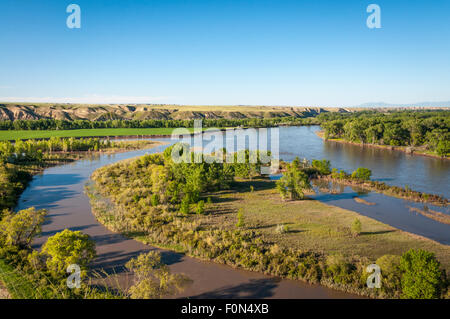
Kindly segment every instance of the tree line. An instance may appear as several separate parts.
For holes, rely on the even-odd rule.
[[[404,111],[402,112],[393,112],[389,113],[371,112],[356,113],[351,115],[333,114],[322,115],[320,119],[322,128],[324,129],[325,139],[336,138],[358,143],[366,143],[382,145],[399,146],[409,146],[422,147],[441,156],[446,156],[450,155],[450,111]]]
[[[60,130],[83,129],[116,128],[167,128],[190,127],[194,127],[194,120],[153,119],[145,120],[124,120],[120,119],[99,121],[77,120],[39,119],[37,120],[4,120],[0,121],[0,130]],[[202,119],[202,123],[203,127],[237,127],[241,126],[250,127],[270,127],[277,126],[281,124],[299,125],[304,124],[317,124],[313,118],[298,118],[290,116],[288,117],[260,118],[228,119],[223,118],[217,119]]]

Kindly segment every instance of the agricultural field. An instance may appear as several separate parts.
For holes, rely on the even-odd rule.
[[[107,128],[109,129],[91,129],[69,130],[46,130],[42,131],[36,130],[9,130],[0,131],[0,141],[26,139],[39,139],[55,137],[94,137],[119,136],[160,135],[170,135],[174,128],[117,128],[113,129]],[[194,130],[189,127],[190,132]]]

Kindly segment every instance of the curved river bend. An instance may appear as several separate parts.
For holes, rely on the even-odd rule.
[[[43,174],[36,176],[22,195],[17,208],[19,210],[34,206],[39,209],[48,209],[48,219],[43,226],[43,233],[34,243],[34,248],[39,248],[49,237],[64,229],[79,230],[91,236],[95,240],[98,256],[94,262],[94,269],[114,270],[115,274],[123,272],[123,266],[127,261],[143,252],[156,249],[110,231],[96,221],[92,213],[88,198],[84,193],[84,186],[95,169],[122,160],[150,153],[162,151],[167,146],[163,145],[153,149],[97,156],[90,159],[82,160],[66,165],[46,169]],[[356,296],[340,292],[317,285],[310,285],[299,281],[285,280],[253,272],[234,269],[230,267],[210,262],[206,262],[169,251],[157,249],[162,253],[163,261],[170,266],[172,271],[184,273],[193,280],[193,285],[176,297],[203,298],[355,298]]]
[[[36,248],[42,245],[48,237],[66,228],[83,231],[91,236],[96,242],[98,256],[93,267],[100,269],[113,269],[117,272],[123,271],[123,266],[129,259],[153,248],[111,232],[97,222],[92,213],[88,198],[84,193],[84,186],[95,169],[115,162],[149,153],[161,152],[168,145],[163,145],[152,149],[113,154],[104,154],[69,164],[46,169],[43,174],[36,176],[19,199],[18,210],[33,206],[37,208],[44,208],[49,211],[48,220],[44,223],[42,236],[35,241]],[[449,191],[447,186],[450,169],[448,161],[418,156],[410,156],[400,152],[363,148],[356,146],[322,141],[315,133],[319,127],[282,127],[280,131],[280,158],[290,161],[297,156],[312,159],[328,158],[334,167],[350,171],[362,166],[372,169],[374,179],[381,180],[394,185],[409,185],[412,189],[441,194],[448,197]],[[284,280],[252,272],[233,269],[227,266],[203,261],[165,250],[161,250],[164,261],[176,272],[183,272],[193,280],[193,284],[178,297],[234,298],[352,298],[356,296],[335,291],[318,285],[310,285],[298,281]],[[450,227],[420,215],[410,213],[407,206],[421,207],[419,204],[385,196],[377,193],[367,193],[364,198],[378,204],[372,207],[357,203],[352,199],[356,192],[347,187],[342,194],[334,195],[317,193],[316,199],[334,205],[353,210],[398,228],[431,238],[445,244],[450,244]],[[449,213],[447,208],[443,213]]]

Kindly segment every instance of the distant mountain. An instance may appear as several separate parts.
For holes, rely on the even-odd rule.
[[[450,101],[445,101],[441,102],[424,102],[408,104],[397,104],[381,102],[371,102],[358,105],[352,107],[359,108],[380,108],[399,107],[401,108],[406,107],[434,107],[438,108],[443,107],[450,107]]]

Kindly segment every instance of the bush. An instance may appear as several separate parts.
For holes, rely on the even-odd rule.
[[[0,222],[0,235],[3,237],[6,244],[23,248],[30,247],[33,238],[41,232],[41,227],[47,213],[46,210],[40,210],[36,211],[34,207],[28,209],[22,210],[16,213],[8,212]]]
[[[283,199],[288,197],[292,200],[304,198],[304,190],[308,190],[311,189],[311,186],[308,175],[303,171],[301,170],[294,164],[287,164],[286,172],[284,172],[280,180],[278,180],[276,185]]]
[[[402,255],[400,262],[400,268],[402,272],[402,277],[401,282],[403,297],[410,299],[429,299],[440,298],[445,281],[446,283],[445,274],[440,269],[440,264],[433,253],[421,249],[417,250],[412,249]]]
[[[322,160],[313,160],[312,163],[312,167],[316,169],[320,175],[327,175],[331,174],[331,165],[329,160],[324,159]]]
[[[399,293],[401,290],[401,281],[400,260],[400,256],[392,255],[387,254],[381,257],[376,260],[376,264],[380,267],[381,271],[381,289],[388,295],[399,297]]]
[[[236,227],[243,227],[244,225],[243,214],[243,210],[241,209],[239,209],[237,214],[238,222],[236,223]]]
[[[204,201],[202,200],[198,202],[197,205],[197,214],[202,215],[205,213],[204,206]]]
[[[181,203],[180,212],[184,215],[188,215],[190,211],[190,202],[187,196],[185,197],[184,197]]]
[[[159,195],[157,194],[153,194],[151,197],[151,205],[154,206],[158,206],[160,204]]]
[[[357,179],[364,181],[369,181],[372,174],[371,170],[366,168],[361,167],[352,173],[352,178]]]
[[[278,224],[276,227],[276,233],[281,234],[288,233],[289,231],[289,227],[288,225]]]
[[[354,237],[355,236],[359,236],[361,233],[362,229],[362,225],[361,221],[357,218],[353,221],[351,228],[351,231]]]
[[[161,298],[165,296],[174,294],[183,290],[185,286],[191,282],[189,278],[181,274],[171,274],[170,269],[161,260],[161,256],[159,252],[152,251],[148,253],[139,255],[138,257],[132,259],[125,264],[126,268],[134,273],[134,285],[130,287],[128,292],[131,298],[136,299],[148,299]]]
[[[66,274],[67,267],[72,264],[77,264],[83,271],[83,275],[85,275],[85,271],[89,263],[94,259],[96,254],[94,241],[91,240],[89,236],[79,231],[73,231],[66,229],[64,231],[60,232],[53,236],[48,238],[47,242],[43,245],[42,252],[46,259],[46,265],[53,275],[57,276]]]

